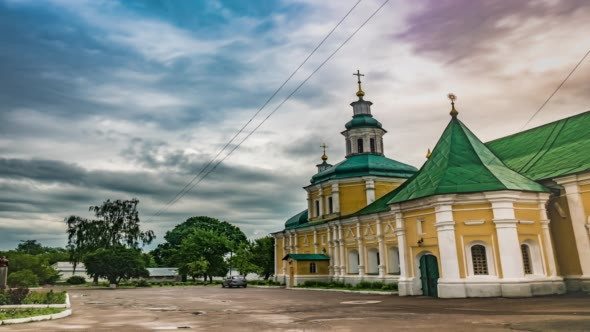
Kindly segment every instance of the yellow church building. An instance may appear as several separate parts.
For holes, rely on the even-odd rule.
[[[307,209],[287,220],[283,230],[275,233],[275,279],[292,287],[309,280],[334,280],[353,284],[363,281],[398,282],[400,296],[425,295],[449,298],[502,296],[508,297],[553,294],[579,290],[590,291],[590,111],[485,143],[481,142],[460,119],[451,94],[451,117],[439,140],[420,169],[386,157],[382,138],[387,132],[371,113],[372,102],[365,100],[359,79],[358,100],[352,103],[353,117],[345,126],[346,159],[334,165],[328,164],[325,151],[316,173],[307,186]]]

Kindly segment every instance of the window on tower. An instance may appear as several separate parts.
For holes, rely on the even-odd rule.
[[[376,151],[375,143],[375,139],[374,138],[370,138],[370,149],[371,153],[375,153]]]
[[[320,206],[319,202],[317,199],[315,202],[315,216],[318,217],[321,215]]]
[[[358,153],[362,153],[364,152],[363,145],[363,139],[361,138],[360,137],[357,141]]]
[[[329,214],[332,214],[333,212],[333,200],[331,196],[329,197],[328,198],[328,208]]]
[[[346,148],[347,154],[351,154],[352,150],[351,145],[351,141],[347,139],[346,142]]]

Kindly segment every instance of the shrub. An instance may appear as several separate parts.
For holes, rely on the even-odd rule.
[[[22,304],[64,304],[66,297],[66,291],[60,292],[54,292],[52,289],[48,292],[31,292],[26,296],[22,302]]]
[[[21,287],[17,288],[9,289],[6,293],[6,295],[8,299],[8,303],[11,304],[22,304],[23,300],[25,299],[29,292],[29,289],[25,287]]]
[[[143,279],[140,279],[134,283],[136,287],[151,287],[151,285],[147,280]]]
[[[7,282],[9,286],[14,287],[35,287],[39,285],[39,279],[33,271],[26,269],[15,272],[9,274]]]
[[[394,291],[398,290],[398,284],[396,283],[387,283],[382,286],[382,290],[389,291]]]
[[[65,281],[69,284],[73,285],[84,284],[86,283],[86,279],[84,277],[75,275],[70,277]]]
[[[0,292],[0,305],[4,305],[8,304],[8,298],[6,294],[1,289]]]

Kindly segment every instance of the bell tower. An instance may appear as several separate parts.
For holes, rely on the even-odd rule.
[[[345,136],[346,152],[346,157],[362,154],[367,154],[384,155],[383,141],[382,137],[387,131],[382,128],[382,124],[374,118],[371,113],[371,108],[372,102],[364,100],[365,93],[362,89],[361,82],[361,76],[365,76],[358,71],[352,75],[357,76],[358,90],[356,95],[359,99],[350,104],[353,108],[353,119],[345,124],[346,130],[341,133]]]

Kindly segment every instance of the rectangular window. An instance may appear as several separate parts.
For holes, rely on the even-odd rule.
[[[360,138],[358,139],[357,140],[357,147],[358,153],[363,153],[364,151],[363,144],[363,140],[364,139]]]
[[[318,217],[321,215],[319,200],[316,200],[315,203],[315,216]]]
[[[423,231],[423,225],[424,219],[417,219],[416,222],[417,231],[417,235],[420,236],[424,234]]]
[[[370,150],[372,153],[376,152],[375,141],[375,139],[374,138],[370,138]]]
[[[328,208],[329,214],[332,214],[333,212],[333,200],[331,196],[329,197],[328,198]]]

